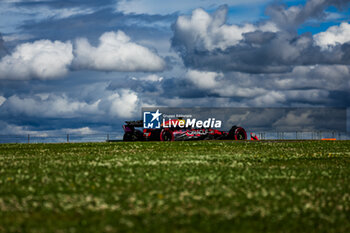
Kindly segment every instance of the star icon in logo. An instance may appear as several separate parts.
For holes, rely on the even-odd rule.
[[[159,113],[159,109],[156,109],[158,110],[154,113],[151,113],[151,114],[153,117],[151,121],[152,122],[157,119],[158,122],[159,120],[159,116],[163,115],[161,114],[163,113]]]

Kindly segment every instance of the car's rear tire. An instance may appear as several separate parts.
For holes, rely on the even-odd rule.
[[[126,133],[125,133],[123,137],[123,141],[137,141],[138,139],[137,135],[133,134],[135,133],[128,132]]]
[[[235,140],[245,140],[247,139],[247,135],[245,130],[241,127],[240,127],[236,129],[235,138]]]
[[[137,130],[136,130],[132,132],[126,132],[123,137],[123,141],[141,141],[145,140],[143,138],[143,133],[141,131]]]
[[[235,126],[233,126],[229,132],[229,139],[238,140],[246,140],[247,138],[247,134],[244,128]]]
[[[174,141],[174,135],[172,131],[171,130],[167,130],[163,129],[160,134],[160,140],[163,141]]]

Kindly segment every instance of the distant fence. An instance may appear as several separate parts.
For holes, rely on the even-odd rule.
[[[72,134],[48,135],[41,136],[37,135],[33,135],[29,134],[25,135],[0,135],[0,143],[62,143],[85,142],[104,142],[110,140],[121,140],[123,135],[119,134],[111,134],[107,133],[105,134],[86,134],[82,135]]]
[[[345,132],[325,131],[318,131],[306,132],[302,131],[288,132],[283,132],[278,131],[274,132],[254,132],[259,139],[264,140],[317,140],[333,138],[337,140],[350,140],[350,133]],[[250,139],[250,132],[247,132],[248,139]]]
[[[122,134],[118,133],[107,133],[103,134],[87,134],[83,135],[73,134],[47,135],[40,135],[42,136],[26,134],[28,135],[0,135],[0,143],[63,143],[86,142],[103,142],[111,140],[122,140]],[[261,140],[320,140],[326,138],[334,138],[337,140],[350,140],[350,133],[340,132],[316,132],[318,131],[310,132],[305,132],[297,131],[295,132],[254,132],[257,137]],[[247,132],[248,139],[250,139],[250,131]]]

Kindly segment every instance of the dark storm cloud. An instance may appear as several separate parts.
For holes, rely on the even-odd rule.
[[[242,35],[244,38],[239,45],[230,47],[223,51],[221,50],[210,51],[186,50],[186,52],[181,54],[186,66],[197,69],[207,69],[215,71],[221,70],[224,71],[238,71],[250,73],[281,73],[291,71],[294,66],[303,65],[328,64],[339,64],[350,65],[350,44],[345,44],[336,46],[331,50],[323,50],[319,47],[314,45],[311,34],[304,34],[300,36],[292,36],[288,33],[282,32],[273,33],[269,32],[253,32]]]
[[[0,60],[1,58],[2,57],[7,54],[6,48],[5,47],[3,38],[1,32],[0,35]]]
[[[171,98],[171,96],[175,96],[181,98],[190,98],[194,99],[197,98],[214,97],[218,97],[219,95],[212,93],[208,92],[207,90],[203,90],[198,88],[195,88],[193,84],[188,80],[187,79],[178,77],[179,78],[171,78],[167,79],[162,82],[162,88],[164,91],[164,97],[167,98]]]
[[[108,86],[106,89],[111,91],[119,89],[127,88],[139,93],[144,93],[149,92],[153,93],[158,92],[158,93],[162,91],[159,81],[153,82],[139,80],[136,78],[125,77],[125,78],[117,80],[113,80]]]
[[[179,77],[169,77],[165,78],[159,77],[158,81],[151,81],[143,79],[144,77],[139,78],[133,77],[127,77],[111,81],[106,89],[112,91],[125,88],[128,88],[136,92],[141,94],[146,99],[153,96],[161,96],[165,99],[172,98],[183,98],[187,99],[192,98],[214,97],[218,97],[220,95],[209,93],[205,90],[194,88],[193,84],[187,79]]]
[[[294,26],[298,26],[306,20],[317,16],[322,13],[327,6],[334,5],[339,6],[344,5],[350,1],[320,1],[312,0],[307,2],[304,7],[292,7],[285,9],[281,6],[271,6],[269,10],[273,22],[279,26],[278,29],[271,27],[271,21],[261,22],[255,25],[247,25],[243,26],[231,25],[227,25],[225,18],[228,10],[222,7],[214,13],[210,15],[203,11],[197,10],[193,12],[191,18],[180,16],[173,27],[174,35],[172,39],[172,46],[181,56],[186,66],[193,69],[220,71],[238,71],[250,73],[277,73],[290,72],[295,66],[304,65],[327,64],[339,64],[350,65],[350,45],[346,43],[333,46],[332,49],[326,50],[316,45],[312,35],[307,33],[300,35],[290,31],[288,27],[282,24]],[[199,22],[201,17],[205,18],[204,23]]]
[[[285,30],[296,30],[298,26],[305,22],[306,20],[314,18],[322,18],[326,16],[325,11],[328,7],[333,6],[338,8],[342,8],[348,5],[350,1],[348,0],[308,0],[304,6],[295,6],[288,8],[284,5],[279,4],[275,4],[268,6],[266,10],[266,14],[271,17],[271,20]]]
[[[176,19],[176,15],[168,15],[164,16],[158,15],[126,15],[120,12],[116,12],[111,8],[103,8],[89,14],[76,15],[66,18],[51,18],[41,21],[26,21],[20,28],[22,32],[34,35],[36,38],[40,38],[64,40],[70,40],[77,37],[86,37],[97,42],[99,35],[107,31],[121,30],[136,39],[145,38],[143,37],[150,38],[156,34],[160,34],[160,37],[164,37],[164,34],[170,34],[170,32],[164,32],[164,29],[152,24],[165,22],[166,25]]]
[[[350,102],[350,91],[340,90],[336,90],[334,91],[330,91],[329,95],[330,103],[329,105],[332,106],[339,106],[343,107],[344,106],[348,107]]]

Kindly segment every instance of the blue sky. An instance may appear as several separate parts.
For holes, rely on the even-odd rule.
[[[224,0],[220,1],[204,0],[187,1],[141,0],[71,0],[67,1],[51,0],[2,0],[0,6],[0,134],[21,134],[46,135],[62,133],[80,134],[114,132],[121,133],[121,126],[124,120],[139,119],[141,106],[190,107],[194,106],[217,107],[308,107],[318,106],[350,107],[350,46],[349,1],[335,0],[318,0],[300,1]]]

